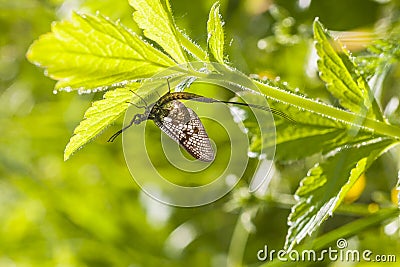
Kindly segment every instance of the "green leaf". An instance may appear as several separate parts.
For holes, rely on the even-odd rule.
[[[170,5],[168,0],[129,0],[130,5],[136,10],[133,15],[134,20],[143,31],[144,35],[158,44],[179,64],[187,63],[187,60],[184,51],[179,41],[178,32],[173,19]]]
[[[46,69],[46,73],[52,78],[59,80],[55,88],[64,90],[79,89],[83,90],[94,89],[107,89],[120,86],[130,81],[149,77],[158,72],[175,64],[170,58],[144,41],[137,35],[124,27],[119,23],[114,23],[100,15],[95,16],[87,15],[73,14],[71,21],[57,22],[52,25],[52,32],[42,36],[31,45],[26,57],[33,63]]]
[[[339,100],[341,106],[355,113],[372,119],[383,120],[382,114],[367,83],[357,70],[357,67],[346,50],[341,48],[338,44],[334,42],[322,24],[316,19],[314,22],[314,32],[315,46],[320,59],[317,61],[321,79],[325,81],[331,94]],[[337,51],[341,52],[340,56]]]
[[[64,153],[64,160],[66,160],[76,151],[96,136],[103,130],[121,116],[126,111],[129,106],[128,101],[131,101],[132,97],[132,92],[128,89],[135,90],[139,87],[139,84],[133,84],[126,88],[120,88],[106,92],[101,100],[94,102],[90,108],[85,113],[84,118],[76,128],[75,127],[74,133],[66,147]]]
[[[219,12],[219,8],[220,6],[218,1],[212,7],[209,14],[209,18],[207,24],[208,39],[207,40],[208,45],[208,49],[211,54],[216,61],[224,65],[224,32],[223,27],[224,23]]]
[[[290,250],[303,239],[308,235],[315,231],[327,217],[332,215],[335,210],[340,204],[348,191],[366,169],[368,169],[372,162],[391,146],[396,142],[391,139],[386,139],[378,138],[367,142],[351,146],[347,146],[337,150],[335,154],[322,163],[317,165],[308,171],[308,175],[301,182],[300,186],[296,192],[296,196],[298,203],[294,206],[288,219],[289,230],[286,239],[285,248]]]
[[[288,161],[302,159],[317,153],[321,153],[325,154],[335,148],[340,147],[346,144],[350,145],[356,143],[367,141],[375,137],[373,134],[362,129],[354,135],[354,128],[350,125],[340,121],[327,117],[322,116],[305,110],[300,110],[294,107],[285,105],[285,104],[271,101],[270,106],[275,109],[282,111],[296,122],[291,122],[277,116],[275,118],[276,135],[272,132],[267,132],[261,138],[257,132],[258,126],[252,121],[246,121],[245,125],[254,135],[251,141],[250,151],[259,153],[262,146],[270,147],[276,145],[276,154],[274,158],[276,160]]]
[[[258,88],[267,98],[268,102],[272,102],[274,101],[284,103],[286,107],[292,107],[298,109],[299,111],[308,111],[319,115],[323,117],[327,117],[344,123],[353,127],[356,132],[358,128],[369,132],[372,134],[377,134],[387,136],[393,138],[400,138],[400,127],[376,120],[367,118],[359,114],[354,113],[325,104],[320,101],[311,99],[300,95],[295,94],[259,81],[253,80],[254,83]],[[295,121],[299,120],[296,116],[292,116],[288,114]],[[301,112],[298,117],[302,117]],[[282,112],[286,112],[283,108]]]
[[[260,91],[266,97],[270,107],[284,113],[294,121],[294,122],[275,116],[276,122],[276,135],[272,132],[264,131],[265,135],[261,137],[256,124],[250,118],[245,120],[246,126],[250,131],[251,137],[251,142],[250,151],[258,153],[262,153],[261,149],[270,147],[275,145],[274,141],[276,140],[276,155],[275,159],[286,161],[301,159],[316,153],[326,153],[345,144],[350,145],[368,141],[375,138],[385,136],[392,138],[400,138],[400,127],[364,117],[310,98],[292,93],[257,80],[252,80]]]

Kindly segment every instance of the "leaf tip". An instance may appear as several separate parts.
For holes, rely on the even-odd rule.
[[[67,153],[65,150],[64,152],[64,159],[63,157],[64,161],[64,162],[68,160],[70,157],[70,153]]]
[[[326,31],[325,28],[321,22],[320,23],[319,17],[315,17],[313,24],[313,28],[314,34],[315,36],[319,31],[323,30],[321,31]]]
[[[37,56],[35,51],[37,48],[37,46],[41,46],[40,45],[39,41],[47,37],[49,35],[48,33],[38,37],[40,38],[36,40],[31,43],[25,54],[26,59],[31,63],[35,65],[40,67],[40,63],[36,60],[36,56]]]
[[[69,159],[73,152],[73,149],[71,152],[71,141],[69,141],[65,148],[63,158],[64,156],[64,162],[68,160]]]
[[[218,1],[217,1],[212,5],[211,10],[215,11],[219,11],[220,6],[220,2]]]
[[[35,42],[33,42],[29,47],[25,54],[25,57],[29,62],[34,63],[32,59],[32,47],[34,46]]]

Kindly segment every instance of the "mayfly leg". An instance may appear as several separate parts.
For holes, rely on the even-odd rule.
[[[169,79],[171,78],[169,77],[165,80],[167,80],[168,90],[168,94],[172,93],[171,92]]]
[[[134,124],[137,124],[144,120],[143,118],[143,114],[136,114],[132,119],[128,125],[124,127],[120,130],[115,133],[109,138],[107,142],[113,142],[121,133],[129,128]],[[143,98],[138,94],[132,90],[130,90],[133,94],[139,98],[144,104],[145,105],[138,105],[132,102],[128,101],[126,102],[136,107],[137,108],[144,108],[147,110],[149,106],[148,105],[144,98]]]
[[[131,102],[127,101],[127,103],[131,104],[136,107],[139,108],[147,108],[148,106],[148,105],[144,98],[143,98],[138,94],[132,90],[130,90],[133,94],[139,98],[144,104],[145,105],[138,105]]]

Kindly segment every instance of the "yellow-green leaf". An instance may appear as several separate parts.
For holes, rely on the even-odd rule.
[[[338,99],[342,107],[362,116],[373,119],[382,120],[383,116],[367,83],[357,70],[357,66],[356,65],[347,51],[338,45],[330,36],[328,32],[318,20],[317,18],[314,22],[314,31],[315,47],[320,58],[318,61],[318,66],[320,73],[320,77],[326,82],[327,88],[333,96]]]
[[[298,203],[293,207],[288,219],[289,230],[286,239],[285,249],[291,249],[308,235],[316,231],[321,224],[329,217],[342,202],[346,194],[357,180],[361,174],[365,172],[376,159],[391,146],[397,142],[395,140],[378,138],[367,143],[350,146],[346,146],[336,152],[332,157],[310,169],[306,177],[302,180],[300,185],[296,192]]]
[[[56,89],[72,90],[77,89],[85,90],[94,89],[109,89],[131,81],[150,77],[156,73],[175,64],[169,57],[141,39],[138,35],[132,32],[119,23],[115,23],[100,15],[93,16],[73,13],[71,21],[56,22],[52,26],[52,32],[41,36],[38,40],[33,43],[27,54],[27,58],[34,64],[46,69],[47,75],[58,81]]]
[[[102,100],[94,102],[90,108],[85,113],[84,118],[76,128],[75,127],[74,133],[66,147],[64,153],[64,160],[66,160],[76,151],[96,136],[125,112],[129,106],[129,102],[132,98],[132,92],[128,89],[136,90],[139,84],[133,84],[126,88],[120,88],[106,92]]]
[[[185,53],[179,41],[177,30],[171,13],[170,5],[168,0],[129,0],[130,5],[136,10],[133,14],[133,18],[141,29],[143,29],[143,34],[148,38],[152,40],[162,47],[177,63],[181,64],[187,62]]]
[[[223,27],[224,23],[219,12],[220,5],[217,1],[212,7],[209,14],[209,18],[207,24],[208,37],[207,42],[209,51],[215,60],[220,63],[224,65],[224,32]]]

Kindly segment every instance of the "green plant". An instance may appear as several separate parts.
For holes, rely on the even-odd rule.
[[[277,133],[277,160],[288,161],[303,159],[317,153],[325,155],[320,162],[310,169],[307,176],[302,179],[295,196],[298,201],[294,206],[288,219],[289,229],[284,248],[291,249],[308,235],[316,231],[321,224],[335,212],[352,186],[380,155],[398,143],[400,136],[400,127],[391,124],[385,119],[368,83],[377,69],[381,70],[374,75],[387,75],[382,66],[398,60],[399,55],[394,36],[370,48],[370,55],[385,54],[371,58],[369,66],[363,66],[360,61],[334,42],[322,24],[316,19],[313,26],[315,47],[319,56],[318,67],[321,79],[326,83],[327,89],[339,102],[338,108],[287,90],[283,84],[253,79],[254,83],[265,96],[272,108],[280,110],[295,119],[296,123],[280,120],[276,127]],[[145,39],[131,31],[118,22],[114,22],[101,15],[74,14],[71,21],[57,22],[52,27],[52,32],[42,36],[30,48],[26,56],[31,62],[44,68],[51,78],[58,80],[55,90],[89,92],[106,91],[102,99],[93,103],[76,129],[63,154],[65,161],[77,150],[99,134],[126,111],[132,96],[131,90],[135,91],[141,86],[140,82],[167,68],[174,67],[175,75],[183,80],[206,75],[210,79],[221,79],[218,75],[214,78],[200,70],[184,68],[185,64],[194,61],[217,62],[229,72],[232,67],[224,52],[225,45],[223,24],[217,2],[211,9],[207,26],[207,49],[203,49],[175,26],[168,1],[129,0],[135,11],[132,18],[143,31]],[[260,152],[260,142],[268,142],[268,136],[258,136],[250,121],[246,121],[249,130],[253,132],[251,147],[252,152]],[[390,208],[383,214],[379,213],[365,219],[369,225],[398,215],[398,210]],[[219,68],[208,71],[218,73]],[[245,83],[236,85],[245,88]]]

